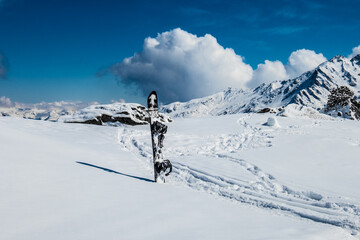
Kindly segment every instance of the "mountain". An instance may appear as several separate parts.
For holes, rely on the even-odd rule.
[[[137,125],[141,125],[148,124],[148,114],[145,107],[139,104],[133,103],[112,103],[114,104],[95,105],[89,106],[70,115],[60,117],[58,121],[69,123],[80,123],[100,125],[116,125],[120,124]],[[159,114],[159,120],[165,122],[171,122],[172,120],[168,117],[163,114]]]
[[[85,107],[84,105],[78,106],[65,106],[61,105],[57,106],[50,106],[54,103],[44,103],[43,105],[39,104],[34,104],[27,106],[0,106],[0,116],[6,116],[22,118],[27,119],[41,120],[48,121],[57,121],[61,116],[74,114],[77,109]]]
[[[276,113],[282,111],[281,115],[288,116],[289,112],[316,115],[323,111],[327,102],[329,94],[332,89],[341,86],[347,86],[354,94],[355,98],[359,98],[360,92],[360,54],[351,59],[341,56],[336,56],[320,65],[316,68],[310,71],[304,73],[297,78],[273,82],[269,84],[263,84],[256,88],[247,90],[230,88],[224,91],[205,97],[191,100],[187,102],[175,102],[161,107],[159,111],[174,117],[194,117],[223,115],[240,113],[259,112],[272,112]],[[65,122],[87,123],[100,125],[105,124],[112,124],[123,123],[132,125],[147,124],[147,115],[145,107],[139,104],[131,103],[117,103],[102,105],[97,104],[91,106],[68,103],[64,102],[59,105],[58,103],[47,103],[35,104],[31,106],[3,107],[0,106],[0,116],[13,116],[33,119],[54,121],[59,120]],[[166,122],[172,120],[164,115],[162,115],[162,120]]]
[[[348,86],[354,93],[357,98],[360,92],[360,54],[353,58],[349,59],[343,56],[336,56],[320,65],[316,68],[303,74],[296,78],[280,81],[276,81],[269,84],[263,84],[254,89],[246,90],[241,90],[230,88],[224,91],[210,96],[192,100],[184,103],[176,102],[162,107],[161,111],[175,117],[214,115],[222,115],[246,112],[272,111],[277,112],[290,104],[294,104],[319,110],[323,109],[326,104],[329,93],[334,88],[340,86]]]

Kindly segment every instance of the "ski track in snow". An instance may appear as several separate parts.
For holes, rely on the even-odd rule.
[[[249,162],[229,155],[238,151],[251,148],[269,147],[273,144],[270,139],[275,138],[270,133],[249,125],[243,117],[237,121],[244,127],[241,133],[237,133],[206,137],[178,135],[174,136],[169,135],[168,138],[176,137],[187,146],[176,146],[164,149],[164,155],[171,159],[173,166],[173,172],[168,178],[173,184],[187,186],[198,191],[205,192],[234,201],[262,208],[274,210],[322,223],[329,224],[347,229],[356,235],[360,230],[360,207],[343,201],[341,197],[330,197],[311,191],[298,191],[290,188],[278,182],[275,177]],[[153,172],[150,136],[148,131],[131,129],[129,126],[119,129],[118,140],[123,148],[135,154],[140,161],[148,170]],[[192,157],[197,155],[211,159],[217,159],[223,161],[229,161],[235,164],[240,168],[241,172],[230,176],[216,175],[178,161],[183,157]],[[256,180],[242,179],[243,173],[250,175]],[[298,132],[291,127],[286,130],[290,133]],[[201,144],[193,144],[197,142]]]

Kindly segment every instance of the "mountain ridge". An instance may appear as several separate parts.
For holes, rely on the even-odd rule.
[[[160,107],[159,111],[169,115],[174,118],[179,117],[197,117],[206,116],[256,112],[279,112],[289,105],[294,104],[299,106],[292,106],[291,111],[297,111],[307,107],[306,112],[313,112],[311,109],[321,112],[325,107],[329,95],[332,89],[341,86],[347,86],[350,90],[354,92],[354,97],[358,99],[360,95],[360,54],[350,59],[340,55],[335,56],[312,70],[308,71],[293,79],[281,80],[276,81],[266,84],[264,83],[255,88],[245,90],[241,89],[229,88],[221,92],[208,96],[191,100],[187,102],[175,102]],[[95,124],[102,124],[106,121],[114,122],[120,119],[124,124],[146,124],[146,114],[145,107],[138,104],[130,103],[97,105],[92,105],[86,108],[79,108],[80,105],[67,103],[71,105],[61,110],[55,103],[51,104],[45,108],[40,104],[34,104],[32,108],[12,107],[5,108],[0,106],[0,116],[13,116],[32,119],[53,121],[80,122],[86,121]],[[123,112],[127,114],[119,114]]]
[[[187,102],[176,102],[161,107],[161,111],[175,117],[193,117],[207,115],[218,115],[231,114],[245,112],[258,112],[265,108],[282,108],[290,104],[296,104],[302,106],[314,108],[319,111],[324,108],[331,90],[339,86],[348,86],[354,93],[357,98],[360,92],[360,54],[351,59],[338,55],[321,64],[316,68],[302,74],[296,78],[284,80],[280,80],[267,84],[263,84],[253,89],[245,90],[230,88],[222,92],[205,97],[191,100]]]

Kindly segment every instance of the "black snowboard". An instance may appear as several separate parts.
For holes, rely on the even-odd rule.
[[[165,178],[172,170],[172,166],[169,160],[163,158],[162,150],[163,146],[163,141],[165,137],[165,133],[167,132],[167,126],[160,122],[159,118],[158,107],[158,99],[156,91],[152,91],[149,95],[147,100],[150,126],[152,143],[153,154],[154,174],[154,178],[155,182],[159,182],[159,178],[162,182],[165,182]]]

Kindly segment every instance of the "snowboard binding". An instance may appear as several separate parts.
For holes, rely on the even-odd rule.
[[[167,126],[157,121],[153,124],[153,128],[154,134],[158,135],[158,145],[161,149],[163,146],[163,141],[165,137],[165,135],[167,131]]]
[[[163,172],[164,172],[166,177],[167,176],[172,172],[172,166],[171,162],[168,159],[164,160],[160,162],[161,161],[156,161],[155,164],[155,171],[158,173],[156,174],[160,175],[162,171]],[[169,170],[167,173],[166,171],[169,169]]]

